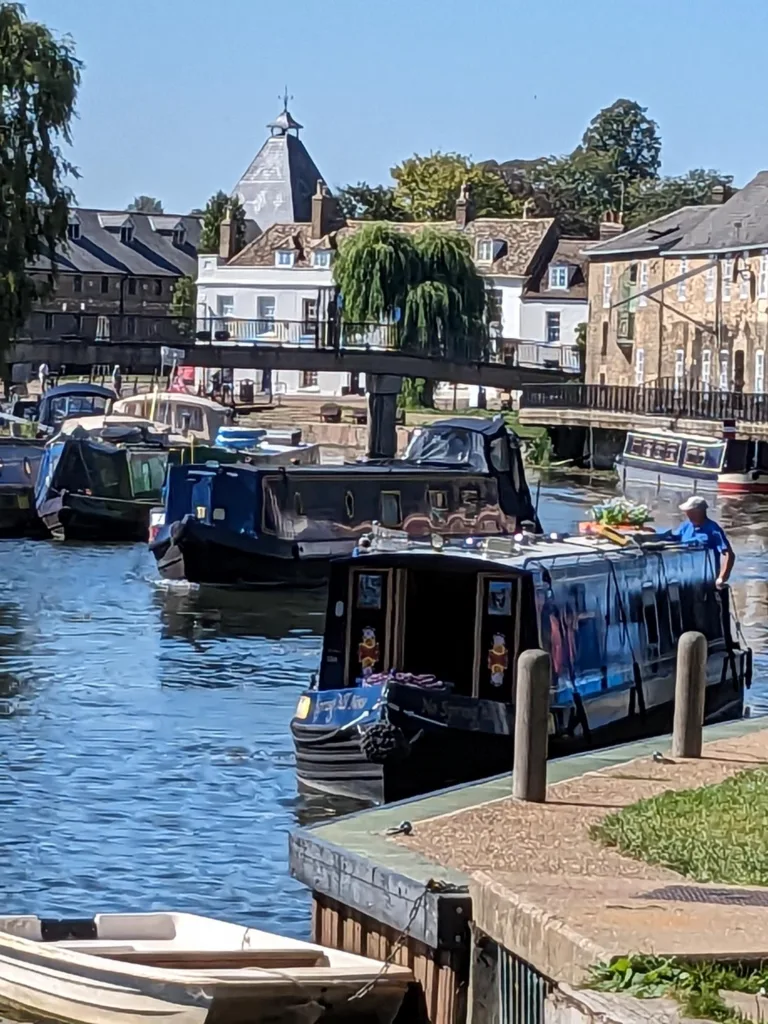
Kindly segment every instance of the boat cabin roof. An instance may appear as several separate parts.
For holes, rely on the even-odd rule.
[[[698,435],[686,433],[678,433],[665,429],[651,430],[645,429],[628,431],[627,437],[643,438],[651,440],[657,440],[661,439],[666,440],[687,441],[702,445],[720,446],[727,442],[728,438],[714,437],[710,435]]]
[[[195,406],[209,411],[225,418],[229,417],[231,409],[219,403],[200,396],[185,392],[175,392],[164,391],[160,392],[144,392],[123,398],[115,402],[113,408],[115,412],[126,412],[126,406],[134,404],[138,401],[144,403],[161,402],[173,404],[180,404],[186,406]]]
[[[65,384],[54,387],[46,391],[41,398],[41,402],[62,396],[75,395],[92,395],[115,399],[117,395],[113,389],[89,383],[70,382]]]
[[[435,429],[446,428],[461,429],[483,434],[489,436],[495,435],[500,429],[507,430],[503,417],[497,415],[491,419],[480,417],[458,417],[421,424],[421,429]],[[508,432],[515,436],[513,432]]]

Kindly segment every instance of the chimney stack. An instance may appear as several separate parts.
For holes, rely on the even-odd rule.
[[[237,251],[236,242],[236,228],[231,218],[231,213],[228,211],[221,223],[220,228],[219,257],[223,260],[228,261],[233,258]]]
[[[326,236],[332,228],[335,210],[335,202],[328,189],[322,181],[318,179],[316,192],[312,198],[311,207],[311,236],[312,240],[318,240]]]
[[[625,229],[623,224],[621,215],[609,210],[604,212],[603,219],[599,226],[599,237],[602,242],[613,238],[622,233]]]
[[[722,205],[725,201],[725,187],[721,184],[717,184],[713,186],[711,194],[711,203],[717,205]]]
[[[461,186],[459,195],[456,202],[455,216],[457,227],[462,230],[465,229],[468,223],[473,220],[474,215],[474,211],[468,184],[465,182]]]

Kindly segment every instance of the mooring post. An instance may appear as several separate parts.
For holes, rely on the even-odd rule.
[[[513,795],[515,799],[530,802],[546,802],[549,707],[551,679],[551,666],[549,654],[541,650],[531,649],[523,652],[518,659],[515,714],[513,780]]]
[[[672,751],[672,756],[680,758],[697,758],[701,757],[708,647],[706,637],[698,632],[686,632],[680,636],[678,643]]]
[[[368,439],[367,454],[369,458],[394,458],[397,450],[397,431],[396,427],[397,411],[397,402],[402,383],[401,377],[391,375],[369,374],[366,377],[366,387],[368,394]]]

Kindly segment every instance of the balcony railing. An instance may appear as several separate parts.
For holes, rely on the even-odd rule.
[[[709,420],[738,420],[755,423],[768,423],[768,394],[760,394],[718,390],[663,381],[657,384],[637,387],[597,384],[572,383],[545,385],[525,385],[522,389],[520,409],[579,409],[617,413]]]

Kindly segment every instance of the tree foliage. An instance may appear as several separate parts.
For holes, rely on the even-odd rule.
[[[161,214],[164,212],[162,203],[159,199],[145,195],[137,195],[127,208],[128,212],[139,212],[149,214]]]
[[[606,158],[610,161],[615,176],[626,181],[639,180],[658,177],[661,161],[661,141],[657,123],[647,116],[647,110],[634,101],[619,98],[612,105],[601,110],[589,124],[584,134],[579,152]]]
[[[246,240],[245,212],[239,197],[231,197],[224,192],[220,190],[208,200],[204,212],[198,251],[203,254],[219,252],[221,224],[229,214],[236,230],[236,252],[245,246]]]
[[[178,326],[182,334],[192,334],[190,321],[195,318],[197,305],[197,289],[195,281],[191,276],[182,276],[176,280],[173,287],[170,308],[170,314],[179,319]]]
[[[70,125],[80,80],[81,65],[69,38],[57,39],[46,26],[26,19],[23,6],[17,3],[1,3],[0,10],[0,195],[0,359],[11,338],[24,324],[36,300],[51,287],[30,274],[29,266],[46,258],[55,281],[55,266],[51,257],[57,245],[65,241],[70,203],[74,200],[71,189],[64,184],[66,176],[77,177],[76,170],[63,155],[59,145],[70,142]]]
[[[371,186],[365,182],[359,182],[355,185],[349,185],[337,191],[336,198],[343,216],[349,219],[380,221],[401,221],[405,219],[405,213],[395,202],[393,188],[381,185]]]
[[[673,212],[683,206],[711,203],[715,188],[723,188],[723,198],[727,200],[733,193],[733,177],[711,169],[694,169],[683,175],[631,182],[627,196],[625,222],[629,228]]]
[[[512,193],[499,171],[487,165],[473,163],[468,157],[455,153],[436,152],[425,156],[414,155],[390,170],[394,180],[393,203],[404,212],[404,219],[414,221],[446,221],[454,218],[456,204],[462,184],[469,184],[476,216],[516,216],[520,211],[521,203]]]

